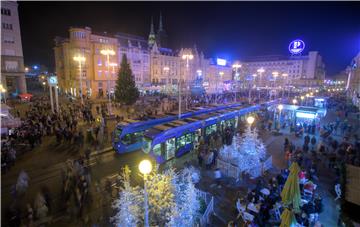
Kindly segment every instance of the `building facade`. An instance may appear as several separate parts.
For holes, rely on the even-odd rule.
[[[352,101],[352,103],[360,109],[360,52],[359,52],[356,57],[353,58],[351,63],[349,67],[347,69],[348,74],[348,78],[346,86],[346,88],[348,96]]]
[[[125,54],[132,70],[132,71],[136,85],[139,89],[150,85],[151,81],[150,76],[150,53],[148,44],[146,39],[142,37],[123,33],[118,33],[114,36],[118,39],[118,50],[119,60],[118,65],[122,64],[121,63],[122,57]]]
[[[267,85],[269,86],[277,80],[281,82],[280,86],[290,86],[288,85],[299,87],[314,87],[322,85],[325,78],[325,66],[320,55],[317,51],[310,51],[308,55],[304,56],[293,56],[289,57],[275,56],[270,56],[258,57],[242,62],[242,71],[244,77],[250,77],[253,75],[257,75],[255,80],[258,85],[262,87]],[[274,72],[278,72],[278,77],[276,78],[271,74]],[[265,72],[259,73],[258,71],[261,67]]]
[[[14,1],[1,1],[1,21],[2,25],[1,30],[1,81],[2,87],[6,89],[6,93],[14,95],[27,92],[24,67],[24,62],[22,46],[20,28],[18,10],[18,3]]]
[[[206,70],[204,76],[204,87],[206,91],[208,94],[217,93],[221,93],[225,92],[230,91],[232,90],[233,74],[232,66],[230,62],[225,61],[227,62],[224,64],[218,64],[217,59],[210,59],[206,61]]]
[[[55,56],[56,73],[58,77],[59,88],[66,93],[70,93],[75,96],[80,96],[80,86],[83,94],[90,97],[103,97],[114,92],[115,85],[117,78],[118,63],[120,62],[118,52],[118,40],[115,38],[107,35],[93,34],[90,27],[83,28],[69,28],[69,38],[64,38],[56,37],[54,50]],[[114,55],[106,55],[101,52],[104,50],[114,50]],[[85,61],[80,61],[74,60],[74,57],[83,57]]]

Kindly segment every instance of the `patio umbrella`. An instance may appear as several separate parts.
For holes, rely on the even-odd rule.
[[[283,189],[281,193],[281,195],[282,201],[285,206],[293,205],[292,206],[295,212],[299,212],[300,210],[300,205],[301,197],[299,183],[298,175],[300,171],[300,168],[296,162],[293,162],[291,166],[290,167],[290,172]]]
[[[297,223],[293,212],[287,208],[285,208],[281,215],[281,222],[280,227],[292,227],[296,225],[296,223]]]

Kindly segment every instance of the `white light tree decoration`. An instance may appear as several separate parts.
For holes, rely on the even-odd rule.
[[[135,227],[140,224],[143,217],[144,210],[143,207],[143,191],[138,187],[132,187],[130,184],[130,170],[128,166],[125,166],[122,171],[121,178],[122,178],[123,186],[119,195],[119,199],[115,200],[113,204],[113,208],[117,210],[117,212],[115,216],[111,218],[111,222],[120,227],[124,226],[131,227]]]
[[[200,211],[200,202],[198,196],[197,189],[195,188],[194,181],[196,181],[198,173],[192,168],[184,168],[178,175],[174,175],[173,182],[174,187],[175,191],[175,205],[172,210],[172,214],[171,219],[168,225],[173,227],[194,226],[200,216],[199,209]]]
[[[219,158],[224,161],[235,165],[239,168],[240,172],[248,173],[252,177],[257,177],[261,175],[261,169],[262,161],[264,161],[266,154],[266,150],[265,146],[262,141],[258,138],[258,134],[256,128],[252,129],[248,127],[241,138],[239,135],[234,136],[232,145],[228,146],[224,146],[219,153]]]
[[[151,226],[172,226],[176,227],[189,226],[193,226],[199,217],[200,202],[197,196],[197,190],[194,185],[194,180],[196,180],[198,173],[190,168],[186,168],[178,173],[171,169],[161,174],[155,172],[148,175],[147,182],[147,187],[149,207],[149,221]],[[143,224],[144,211],[143,202],[144,194],[143,190],[138,187],[131,187],[129,180],[130,170],[125,166],[122,179],[124,185],[123,189],[120,193],[120,198],[115,201],[113,206],[117,211],[116,215],[110,219],[117,226],[124,226],[128,227],[137,226]]]

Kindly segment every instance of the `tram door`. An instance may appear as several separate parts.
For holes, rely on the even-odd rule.
[[[171,159],[175,157],[176,146],[175,145],[175,138],[172,138],[166,141],[166,160],[167,160]]]

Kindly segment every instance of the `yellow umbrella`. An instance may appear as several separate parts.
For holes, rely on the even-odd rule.
[[[280,227],[291,227],[295,226],[297,222],[296,221],[294,214],[294,213],[287,208],[285,208],[285,209],[281,215],[281,222]]]
[[[286,206],[292,205],[293,209],[296,213],[300,211],[300,205],[301,199],[300,188],[299,184],[298,175],[300,171],[300,169],[299,165],[295,162],[294,161],[290,167],[290,173],[286,181],[283,189],[281,193],[282,203]]]

